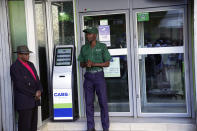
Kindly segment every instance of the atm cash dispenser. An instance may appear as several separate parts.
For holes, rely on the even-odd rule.
[[[56,120],[60,120],[71,121],[76,119],[78,114],[77,103],[77,87],[76,82],[77,84],[76,75],[76,68],[75,51],[74,46],[70,45],[59,45],[55,47],[54,52],[53,72],[52,84],[53,86],[53,119]]]

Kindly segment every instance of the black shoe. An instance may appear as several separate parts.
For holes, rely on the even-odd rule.
[[[89,129],[86,131],[96,131],[95,128],[91,128],[93,129]]]
[[[103,129],[103,131],[109,131],[109,129]]]

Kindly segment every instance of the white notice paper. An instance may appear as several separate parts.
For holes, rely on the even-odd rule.
[[[110,33],[110,26],[108,25],[100,25],[98,29],[99,31],[99,40],[101,43],[105,43],[107,46],[111,46]]]
[[[110,62],[110,66],[109,67],[105,67],[104,70],[104,76],[107,77],[120,77],[120,58],[118,57],[112,57],[112,60]]]

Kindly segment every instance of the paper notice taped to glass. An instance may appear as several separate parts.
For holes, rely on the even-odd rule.
[[[99,31],[99,40],[101,43],[105,43],[107,46],[111,46],[111,43],[110,40],[111,42],[110,37],[110,26],[108,25],[100,25],[98,29]]]
[[[104,76],[107,77],[120,77],[120,58],[118,57],[113,57],[111,61],[110,62],[110,66],[109,67],[105,67],[104,70]]]

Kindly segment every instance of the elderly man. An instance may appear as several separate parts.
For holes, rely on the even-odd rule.
[[[27,46],[18,46],[16,52],[18,56],[17,60],[12,65],[10,69],[11,77],[13,81],[14,89],[14,96],[15,108],[17,111],[19,115],[18,126],[18,131],[37,131],[38,104],[39,106],[40,104],[40,100],[42,89],[42,87],[35,68],[33,64],[29,61],[29,53],[32,53],[28,48]]]
[[[87,131],[95,131],[94,114],[94,106],[95,90],[98,97],[99,104],[101,109],[101,119],[102,123],[103,131],[108,131],[109,129],[109,120],[108,109],[107,100],[106,85],[104,77],[103,67],[107,67],[109,66],[111,57],[105,44],[96,41],[97,34],[98,32],[97,28],[93,27],[86,29],[82,31],[86,33],[86,37],[88,42],[84,45],[82,46],[80,54],[78,58],[78,61],[80,61],[80,65],[82,68],[86,67],[86,72],[84,76],[85,77],[84,86],[85,97],[86,105],[87,126]]]

